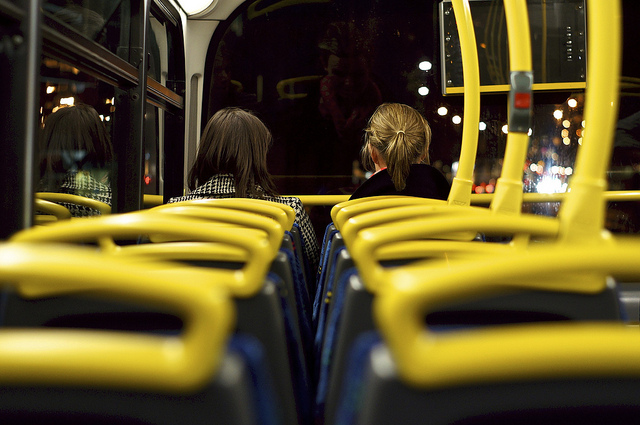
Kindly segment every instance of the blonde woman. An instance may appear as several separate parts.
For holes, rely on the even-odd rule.
[[[365,130],[365,141],[362,151],[362,157],[365,167],[375,173],[354,192],[350,199],[381,195],[405,195],[446,200],[449,193],[450,185],[442,174],[435,168],[429,165],[429,149],[431,138],[431,131],[427,121],[418,111],[406,105],[397,103],[386,103],[379,106],[371,117]]]

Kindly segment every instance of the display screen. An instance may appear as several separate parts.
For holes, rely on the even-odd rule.
[[[586,20],[584,0],[527,0],[531,33],[532,57],[534,76],[534,90],[560,90],[584,88],[586,79]],[[469,4],[473,20],[478,51],[481,91],[488,92],[508,91],[509,61],[507,29],[503,1],[499,0],[470,0]],[[439,8],[442,79],[443,94],[463,93],[463,73],[459,35],[457,30],[453,8],[451,1],[442,1]]]

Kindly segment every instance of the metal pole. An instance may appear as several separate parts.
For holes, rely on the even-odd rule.
[[[25,0],[22,18],[12,26],[5,26],[2,32],[0,58],[2,73],[0,88],[3,100],[0,106],[0,116],[2,120],[0,127],[0,138],[4,147],[0,155],[0,208],[3,218],[0,228],[0,238],[5,239],[17,231],[31,226],[33,222],[33,200],[36,172],[34,167],[37,147],[37,122],[39,102],[39,93],[38,88],[40,71],[41,39],[40,33],[41,17],[40,0]]]

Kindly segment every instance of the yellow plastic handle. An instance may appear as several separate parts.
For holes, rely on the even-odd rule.
[[[338,230],[342,231],[343,224],[351,218],[364,213],[391,208],[395,208],[414,205],[433,206],[445,206],[446,202],[434,199],[406,196],[373,196],[375,197],[362,198],[356,199],[340,205],[333,208],[332,213],[333,222]]]
[[[442,240],[414,240],[387,244],[377,249],[375,253],[376,261],[386,261],[404,259],[452,259],[457,260],[462,258],[475,259],[485,257],[498,256],[512,254],[516,246],[513,244],[493,243],[469,242]]]
[[[35,202],[34,206],[36,211],[44,213],[53,216],[57,220],[65,220],[71,218],[71,214],[69,210],[65,207],[59,204],[49,201],[42,199],[37,198],[33,201]],[[38,218],[36,215],[36,222]]]
[[[628,331],[623,324],[606,326],[578,324],[515,325],[437,334],[425,327],[423,320],[426,314],[446,305],[492,294],[525,289],[554,291],[599,292],[605,288],[605,276],[610,275],[620,279],[637,279],[640,274],[640,262],[636,261],[640,248],[640,240],[620,242],[606,250],[591,246],[584,248],[562,246],[555,249],[546,246],[541,249],[531,248],[526,256],[515,255],[450,264],[446,267],[434,268],[432,264],[418,264],[387,271],[387,277],[395,283],[393,289],[379,293],[374,302],[374,312],[377,323],[396,361],[399,374],[413,385],[428,387],[478,383],[498,380],[515,379],[556,378],[594,374],[639,374],[640,341],[636,331]],[[580,276],[599,276],[599,280],[589,279],[585,285]]]
[[[291,230],[296,217],[294,209],[287,205],[275,202],[265,200],[245,198],[217,198],[213,199],[202,199],[186,201],[163,205],[162,208],[170,208],[176,206],[195,206],[210,207],[225,208],[251,212],[273,218],[274,220],[278,221],[285,230]]]
[[[469,232],[482,232],[488,234],[524,234],[537,236],[545,238],[556,238],[559,230],[559,221],[549,217],[528,215],[524,216],[514,216],[479,215],[472,217],[462,214],[458,216],[449,216],[441,218],[406,220],[391,226],[382,226],[370,228],[361,231],[349,249],[355,263],[367,289],[374,293],[387,284],[386,276],[383,268],[378,261],[377,250],[390,243],[432,238],[443,238],[454,233]]]
[[[63,202],[80,205],[100,211],[103,216],[111,213],[111,207],[107,204],[94,199],[72,194],[49,192],[38,192],[35,194],[36,198],[52,202]]]
[[[473,207],[465,208],[452,208],[445,204],[439,205],[435,205],[428,203],[421,205],[417,201],[413,204],[409,201],[404,207],[397,206],[384,209],[382,208],[359,214],[356,214],[349,210],[351,217],[342,223],[341,232],[347,246],[350,247],[353,243],[359,232],[365,229],[385,225],[392,225],[400,221],[416,219],[429,220],[445,217],[471,217],[477,215],[485,215],[489,214],[489,210],[485,208],[477,208]],[[476,232],[464,232],[461,234],[455,234],[447,235],[447,239],[455,239],[470,240],[475,237]],[[367,204],[361,204],[353,207],[354,209],[361,205],[369,205]]]
[[[356,205],[362,203],[367,203],[375,200],[394,199],[405,198],[404,196],[392,195],[386,195],[384,196],[375,196],[371,197],[359,198],[342,202],[335,205],[333,207],[330,214],[331,214],[332,221],[336,224],[336,216],[341,209],[345,207],[350,206]]]
[[[249,254],[246,250],[225,244],[210,242],[173,242],[169,243],[152,243],[122,246],[117,252],[118,255],[125,256],[132,258],[135,257],[161,261],[214,261],[244,263],[250,261]]]
[[[241,249],[246,252],[249,259],[240,270],[209,270],[217,276],[232,275],[231,279],[224,278],[235,296],[250,296],[258,292],[262,286],[264,277],[277,253],[273,251],[266,238],[256,236],[256,231],[251,229],[238,229],[233,227],[207,226],[200,220],[169,215],[136,212],[132,213],[82,219],[73,219],[53,225],[27,229],[15,234],[10,240],[17,242],[59,242],[74,243],[101,240],[105,238],[129,238],[141,235],[162,235],[183,240],[220,243]],[[124,250],[113,249],[113,253],[117,253]]]
[[[208,274],[190,275],[189,279],[177,280],[176,276],[166,277],[157,271],[166,266],[162,263],[135,263],[118,258],[101,255],[90,249],[65,245],[5,243],[0,246],[0,279],[4,284],[19,287],[24,283],[35,280],[54,287],[62,282],[66,287],[75,286],[79,292],[89,287],[105,298],[144,303],[173,312],[184,320],[184,333],[179,336],[166,336],[130,334],[119,332],[49,329],[0,329],[0,381],[4,384],[31,385],[76,385],[93,388],[111,387],[129,389],[184,393],[198,390],[208,383],[216,372],[225,349],[226,340],[235,323],[235,310],[224,285],[210,285]]]
[[[147,213],[169,214],[186,217],[201,219],[207,222],[215,222],[231,224],[264,231],[268,237],[270,246],[276,251],[280,248],[284,234],[284,229],[280,223],[271,218],[251,212],[239,210],[231,210],[228,208],[217,208],[213,205],[206,208],[195,206],[181,206],[177,204],[168,204],[166,206],[150,209]]]

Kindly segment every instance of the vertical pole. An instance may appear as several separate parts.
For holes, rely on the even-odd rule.
[[[41,48],[40,27],[41,23],[40,0],[24,0],[23,19],[14,26],[6,26],[1,34],[0,66],[1,70],[0,89],[2,102],[0,102],[0,138],[3,147],[0,156],[0,209],[3,219],[0,225],[0,238],[4,240],[17,231],[31,226],[33,221],[33,201],[36,172],[34,167],[37,145],[37,122],[39,103],[38,91]]]
[[[114,120],[114,126],[113,143],[116,156],[116,168],[114,172],[114,189],[113,212],[126,212],[140,210],[143,205],[144,129],[146,102],[146,86],[148,62],[147,53],[147,35],[151,0],[138,0],[131,3],[131,30],[128,54],[128,60],[138,68],[138,84],[128,89],[116,89],[116,116]]]

